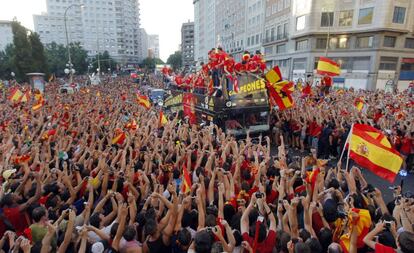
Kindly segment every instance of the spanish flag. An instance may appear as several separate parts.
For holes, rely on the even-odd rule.
[[[183,193],[187,193],[191,191],[191,187],[192,187],[190,175],[185,165],[183,167],[183,174],[182,187],[182,191]]]
[[[9,96],[8,100],[12,101],[13,102],[20,102],[20,100],[23,95],[23,93],[19,90],[21,89],[16,88],[12,90]]]
[[[281,72],[278,66],[275,66],[275,67],[267,72],[265,76],[266,80],[273,84],[274,83],[279,82],[282,78]]]
[[[137,128],[137,124],[135,120],[133,119],[132,121],[127,124],[126,124],[125,128],[132,130],[136,130]]]
[[[363,99],[361,98],[356,98],[354,102],[354,104],[357,110],[360,112],[364,109],[365,105],[365,103]]]
[[[35,111],[39,110],[40,109],[44,106],[45,102],[42,97],[36,104],[32,106],[32,110]]]
[[[112,140],[112,144],[114,145],[115,144],[122,145],[124,142],[126,138],[126,134],[121,130],[120,129],[116,129],[115,132],[115,136]]]
[[[350,212],[348,216],[350,222],[350,226],[351,226],[349,231],[352,231],[352,229],[355,225],[355,229],[357,229],[357,248],[363,248],[365,244],[364,245],[363,239],[368,233],[370,229],[371,223],[372,223],[369,211],[365,209],[358,209],[354,208],[351,210],[359,215],[359,216],[355,221]],[[348,232],[340,237],[340,244],[344,252],[344,253],[348,253],[350,248],[350,244],[351,232]]]
[[[382,178],[387,180],[392,183],[400,169],[403,162],[402,158],[396,150],[392,148],[390,143],[382,132],[368,125],[358,124],[353,124],[348,143],[350,149],[349,154],[349,158],[351,158],[359,165],[370,170],[375,174]]]
[[[28,91],[24,92],[26,93],[22,93],[24,94],[20,97],[19,102],[26,103],[30,100],[30,92]]]
[[[324,57],[320,57],[317,68],[317,73],[321,75],[336,76],[340,75],[340,68],[339,64],[332,60],[328,58]]]
[[[164,114],[163,111],[160,111],[159,118],[159,127],[162,127],[168,123],[168,120]]]
[[[284,110],[293,107],[294,103],[293,99],[291,95],[291,89],[290,85],[288,81],[284,81],[274,84],[270,84],[269,82],[265,83],[268,90],[271,104],[274,106],[277,105],[279,109],[280,110]],[[281,84],[284,83],[284,85]]]
[[[148,97],[144,95],[137,95],[137,100],[138,104],[139,104],[146,108],[146,109],[150,109],[151,108],[151,104]]]

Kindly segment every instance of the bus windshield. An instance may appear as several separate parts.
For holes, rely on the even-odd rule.
[[[230,114],[225,123],[225,127],[228,134],[240,135],[248,133],[247,131],[253,132],[266,131],[269,129],[268,123],[268,119],[269,113],[266,111],[262,112],[240,113]]]

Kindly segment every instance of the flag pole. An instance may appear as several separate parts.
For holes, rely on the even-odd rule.
[[[351,133],[352,127],[351,128],[350,132],[349,132],[345,142],[344,145],[341,155],[338,161],[341,162],[346,149],[346,145],[349,141]]]
[[[348,146],[347,159],[346,166],[345,170],[348,171],[349,161],[350,152],[351,148],[351,140],[350,136],[351,136],[353,130],[354,124],[352,124],[351,127],[350,132],[348,136],[349,140],[348,138]]]

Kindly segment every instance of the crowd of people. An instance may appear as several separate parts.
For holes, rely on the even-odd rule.
[[[253,141],[249,134],[245,140],[237,140],[215,125],[206,126],[190,125],[176,114],[169,114],[167,124],[160,125],[159,114],[155,108],[147,109],[135,102],[135,95],[140,88],[125,78],[115,78],[98,86],[84,88],[73,94],[60,94],[58,84],[47,84],[44,95],[45,103],[40,110],[32,110],[33,101],[17,104],[4,99],[0,105],[0,166],[2,186],[0,190],[0,250],[4,252],[128,252],[173,253],[186,252],[204,253],[227,252],[283,253],[368,252],[414,252],[414,197],[396,185],[393,191],[394,198],[387,203],[382,196],[382,192],[368,181],[357,166],[345,171],[340,160],[332,169],[325,158],[338,156],[351,123],[358,122],[370,124],[384,131],[395,146],[407,158],[413,154],[413,98],[406,93],[390,94],[362,91],[333,92],[325,96],[310,95],[306,98],[295,95],[295,108],[281,112],[275,112],[271,124],[272,134]],[[363,112],[354,111],[354,99],[361,96],[365,98],[367,109]],[[154,77],[149,77],[148,84],[163,85]],[[302,151],[301,158],[295,159],[293,149]],[[117,135],[124,132],[122,141]]]

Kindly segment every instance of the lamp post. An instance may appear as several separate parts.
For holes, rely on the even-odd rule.
[[[71,70],[72,70],[72,66],[73,66],[71,61],[71,57],[69,45],[69,41],[67,27],[67,12],[70,8],[78,6],[77,7],[83,8],[85,6],[82,4],[72,4],[65,9],[64,14],[64,22],[66,38],[66,43],[68,54],[68,62],[70,75],[69,78],[70,78],[69,81],[71,84],[73,81],[73,74]]]

